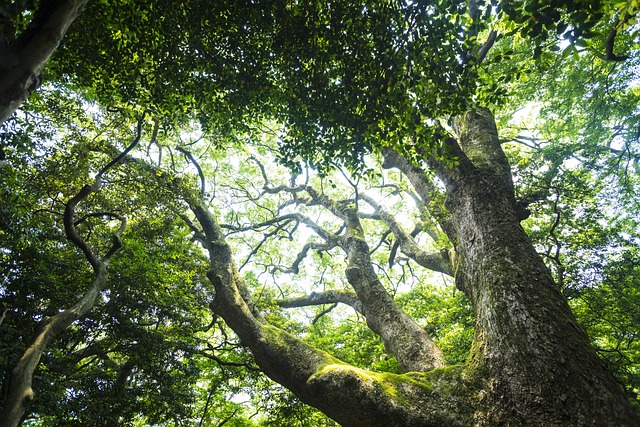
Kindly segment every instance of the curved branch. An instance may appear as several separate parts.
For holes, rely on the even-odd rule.
[[[424,373],[414,372],[404,375],[378,374],[353,367],[310,345],[280,329],[267,324],[253,315],[246,301],[240,294],[239,285],[243,282],[234,265],[231,252],[217,223],[206,208],[199,204],[190,205],[205,233],[212,267],[207,275],[217,291],[212,307],[236,333],[244,344],[249,347],[258,365],[265,374],[297,395],[302,401],[315,407],[343,425],[354,425],[354,420],[358,420],[359,425],[405,426],[410,425],[471,424],[458,422],[469,411],[460,395],[467,392],[464,387],[452,395],[451,390],[444,387],[449,380],[442,380],[443,375],[452,376],[451,381],[459,381],[461,369],[452,369],[431,375]],[[398,405],[399,400],[415,402],[422,410],[416,411],[413,405]]]
[[[174,147],[182,153],[193,163],[196,168],[197,169],[201,184],[201,194],[204,195],[205,193],[205,178],[202,170],[199,164],[196,160],[192,153],[185,149],[179,146]]]
[[[115,158],[112,160],[99,171],[96,177],[96,180],[98,187],[102,184],[100,182],[103,175],[112,167],[118,163],[127,156],[130,151],[138,144],[141,138],[142,134],[142,128],[144,117],[144,113],[141,118],[138,120],[137,125],[136,136],[126,149]]]
[[[7,394],[3,408],[0,414],[0,427],[14,427],[18,425],[24,413],[35,396],[32,386],[33,375],[43,354],[49,343],[75,321],[83,316],[90,310],[106,283],[107,277],[107,267],[112,256],[121,246],[120,237],[126,226],[126,219],[122,216],[112,213],[107,214],[120,220],[121,224],[113,235],[112,245],[102,259],[98,258],[85,240],[81,238],[76,229],[74,217],[77,204],[83,201],[91,194],[99,190],[101,186],[101,177],[110,168],[126,156],[126,152],[131,150],[140,139],[141,125],[139,121],[137,137],[131,145],[122,153],[100,170],[92,185],[86,185],[73,197],[66,204],[63,221],[67,238],[81,250],[94,271],[94,277],[92,283],[83,295],[75,304],[53,316],[44,318],[37,326],[35,337],[11,372],[7,389]]]
[[[323,244],[313,242],[309,242],[305,244],[303,248],[298,254],[291,268],[282,272],[288,273],[299,274],[299,266],[301,262],[305,259],[307,255],[309,250],[313,249],[319,251],[327,251],[337,246],[337,242],[334,241]]]
[[[619,30],[631,19],[638,13],[637,9],[634,13],[629,13],[625,11],[623,19],[610,31],[606,40],[605,41],[605,54],[604,59],[607,61],[617,62],[621,62],[626,61],[630,57],[625,55],[619,56],[614,53],[615,41]]]

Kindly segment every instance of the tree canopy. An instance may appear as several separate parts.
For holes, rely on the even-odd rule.
[[[640,148],[638,1],[329,1],[61,1],[19,1],[0,8],[0,212],[0,362],[2,426],[115,425],[283,426],[388,425],[517,425],[526,420],[544,425],[637,425],[640,408],[639,174]]]

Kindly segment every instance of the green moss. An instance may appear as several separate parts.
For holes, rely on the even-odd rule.
[[[311,377],[310,381],[321,376],[338,372],[356,377],[367,383],[374,385],[387,395],[396,400],[399,405],[405,404],[406,392],[402,390],[419,389],[423,392],[447,395],[456,395],[460,396],[465,394],[464,383],[461,378],[463,366],[459,365],[441,368],[428,372],[412,372],[401,374],[372,372],[342,363],[338,363],[325,366]]]
[[[287,358],[296,359],[305,359],[313,362],[317,366],[323,366],[337,364],[343,364],[340,360],[332,356],[328,353],[318,349],[306,343],[287,332],[281,329],[271,325],[262,325],[262,333],[265,340],[272,346],[277,348],[281,352],[285,353]]]

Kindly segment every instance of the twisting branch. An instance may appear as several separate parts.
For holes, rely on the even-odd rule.
[[[311,323],[314,325],[325,315],[329,313],[338,306],[338,303],[334,303],[317,314],[313,318]]]
[[[282,271],[285,273],[289,273],[298,274],[299,270],[300,263],[305,259],[308,253],[311,249],[318,251],[328,251],[332,249],[337,246],[337,242],[329,242],[325,244],[310,242],[306,243],[303,248],[298,254],[295,260],[290,269]]]
[[[143,114],[141,118],[138,121],[137,125],[136,136],[126,149],[115,158],[102,168],[97,174],[95,180],[99,188],[101,184],[101,179],[105,172],[107,171],[124,159],[128,154],[139,142],[141,138],[142,134],[142,127],[145,115]]]
[[[93,250],[77,231],[76,227],[75,212],[76,206],[90,195],[100,190],[103,175],[112,167],[122,160],[135,146],[140,141],[142,125],[142,119],[139,120],[137,130],[137,134],[133,142],[121,153],[98,172],[92,185],[86,185],[73,197],[66,204],[63,221],[67,238],[82,251],[94,272],[94,277],[90,286],[81,298],[72,306],[51,317],[46,317],[37,325],[35,337],[32,342],[11,372],[4,406],[0,415],[0,427],[14,427],[18,425],[24,413],[35,396],[32,386],[32,378],[42,355],[49,343],[75,321],[83,316],[90,310],[106,283],[107,277],[107,268],[111,258],[121,246],[120,237],[126,226],[126,218],[113,212],[106,215],[120,220],[120,226],[113,234],[113,240],[111,246],[103,257],[99,258]]]
[[[453,272],[447,250],[435,253],[429,253],[420,248],[413,236],[401,227],[397,222],[394,217],[372,198],[364,193],[359,196],[375,209],[380,217],[394,234],[403,253],[425,268],[452,276]],[[393,262],[390,255],[390,263]]]

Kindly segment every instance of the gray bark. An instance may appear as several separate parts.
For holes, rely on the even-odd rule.
[[[467,401],[464,397],[465,387],[459,367],[452,369],[436,369],[429,372],[413,372],[402,375],[369,372],[349,365],[277,328],[254,316],[239,288],[244,286],[233,261],[231,252],[218,224],[205,207],[197,203],[192,205],[192,209],[203,229],[204,243],[209,252],[211,267],[208,276],[217,293],[211,307],[236,333],[251,350],[260,369],[272,379],[291,390],[304,402],[318,408],[330,417],[345,426],[417,426],[468,425],[471,411]]]
[[[425,372],[444,366],[444,357],[441,351],[425,331],[397,305],[381,283],[372,266],[369,247],[364,238],[364,232],[355,206],[336,203],[319,194],[312,188],[308,186],[307,191],[315,201],[321,204],[346,223],[346,232],[341,241],[341,246],[346,253],[348,266],[345,272],[347,279],[361,303],[368,326],[380,336],[388,352],[395,356],[403,372],[415,371]]]
[[[447,188],[446,215],[442,216],[443,227],[456,249],[451,262],[456,283],[469,297],[475,307],[476,335],[470,357],[465,365],[397,375],[368,372],[346,364],[255,317],[238,289],[242,281],[233,263],[231,252],[216,222],[204,207],[197,205],[193,209],[204,231],[211,261],[209,276],[217,291],[213,307],[252,351],[259,366],[268,376],[291,390],[303,401],[316,407],[344,426],[485,426],[508,425],[546,426],[590,425],[605,426],[635,426],[640,424],[622,390],[590,346],[548,271],[520,225],[508,163],[500,147],[492,115],[487,109],[468,111],[456,124],[459,141],[449,138],[446,142],[458,157],[458,165],[449,167],[433,159],[428,159]],[[348,253],[347,276],[366,312],[378,318],[377,307],[385,307],[385,296],[376,292],[366,258],[368,252],[355,210],[344,209],[341,214],[349,229],[342,242]],[[425,174],[408,162],[387,153],[391,163],[406,172],[418,191],[429,188]]]

